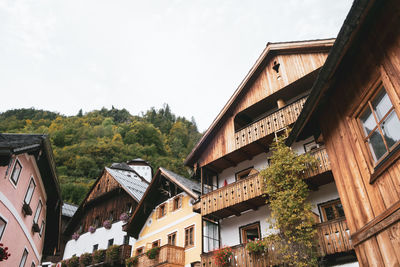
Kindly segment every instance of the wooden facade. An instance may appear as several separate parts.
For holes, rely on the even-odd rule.
[[[281,104],[293,102],[293,98],[309,90],[318,69],[323,65],[333,41],[334,40],[322,40],[302,42],[268,44],[260,57],[221,112],[185,161],[186,165],[197,168],[205,166],[218,172],[230,166],[229,162],[237,163],[254,156],[268,149],[268,143],[273,139],[271,138],[262,142],[261,138],[271,135],[279,128],[283,128],[293,123],[300,112],[304,100],[300,100],[285,107]],[[257,121],[245,129],[238,129],[235,125],[235,119],[239,113],[244,112],[249,108],[257,108],[256,103],[263,104],[259,109],[264,113],[269,111],[272,115]],[[256,149],[256,146],[245,149],[242,147],[251,144],[260,143]],[[265,127],[265,132],[260,131]],[[274,69],[275,64],[279,66]],[[257,125],[264,123],[266,125]]]
[[[391,0],[389,1],[357,1],[350,12],[327,61],[331,62],[323,67],[314,89],[310,96],[311,101],[305,105],[304,121],[300,125],[315,121],[319,122],[329,157],[337,188],[343,205],[356,254],[361,266],[400,266],[400,148],[398,138],[390,150],[377,159],[373,157],[376,149],[366,143],[361,118],[367,108],[372,107],[371,101],[375,99],[378,92],[385,91],[394,111],[392,125],[381,123],[387,132],[396,127],[393,133],[397,136],[400,123],[396,123],[400,117],[400,7],[399,1]]]

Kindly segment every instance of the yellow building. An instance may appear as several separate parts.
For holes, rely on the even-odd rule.
[[[192,203],[197,199],[200,193],[200,187],[199,183],[185,178],[163,168],[159,168],[152,181],[126,227],[127,233],[137,239],[132,251],[132,256],[138,256],[138,266],[156,266],[184,267],[195,266],[200,263],[200,255],[202,251],[201,242],[201,215],[193,211]],[[145,253],[155,247],[160,247],[158,254],[154,259],[150,259]]]

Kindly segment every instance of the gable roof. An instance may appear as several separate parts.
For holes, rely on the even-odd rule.
[[[294,125],[290,134],[286,141],[286,145],[291,145],[297,138],[306,125],[316,113],[318,106],[326,99],[329,92],[332,88],[327,86],[335,74],[339,66],[354,43],[364,21],[373,19],[371,15],[367,18],[373,8],[377,8],[377,6],[384,4],[385,1],[365,0],[358,0],[354,2],[340,30],[336,40],[319,74],[312,87],[311,92],[297,120]]]
[[[132,169],[122,170],[105,167],[102,172],[93,184],[89,190],[81,204],[79,206],[71,220],[69,222],[65,230],[64,234],[69,236],[72,232],[78,221],[84,214],[84,205],[87,201],[88,198],[102,177],[104,176],[105,172],[109,173],[125,192],[133,198],[137,203],[141,200],[148,186],[148,182],[142,181],[139,177],[135,177],[133,174],[138,174]]]
[[[153,210],[155,206],[160,203],[155,203],[157,200],[156,196],[159,195],[158,187],[162,179],[165,179],[173,183],[190,196],[196,200],[199,196],[200,188],[200,184],[187,178],[181,176],[169,170],[160,167],[154,176],[143,197],[135,210],[128,223],[124,226],[124,230],[137,239],[139,234],[147,219]]]
[[[185,166],[190,166],[195,163],[196,159],[202,152],[212,137],[213,133],[217,131],[221,125],[229,116],[229,112],[240,99],[247,91],[255,78],[259,75],[266,63],[274,56],[283,53],[293,53],[310,52],[324,50],[328,50],[332,45],[335,39],[322,39],[318,40],[297,41],[287,42],[267,43],[266,47],[250,70],[223,108],[196,145],[184,161]]]
[[[129,194],[138,202],[140,201],[144,194],[149,184],[145,182],[139,178],[137,178],[128,173],[119,170],[113,169],[106,167],[106,171],[122,186],[125,191]],[[132,170],[132,173],[138,174],[136,172]]]

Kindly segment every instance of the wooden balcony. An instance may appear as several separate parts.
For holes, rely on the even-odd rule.
[[[238,181],[201,196],[200,206],[202,216],[213,216],[217,218],[224,218],[233,215],[238,215],[242,212],[249,209],[256,209],[257,207],[265,204],[265,197],[263,197],[262,186],[262,180],[261,176],[257,174]]]
[[[319,249],[321,255],[328,255],[337,253],[346,252],[354,249],[352,244],[350,232],[345,217],[335,220],[317,224]]]
[[[313,177],[331,170],[330,162],[328,156],[325,146],[322,146],[317,149],[315,149],[309,152],[310,155],[317,159],[317,165],[312,167],[309,167],[303,174],[303,178],[307,179],[308,178]]]
[[[242,129],[235,133],[235,150],[239,149],[251,143],[261,139],[277,131],[281,130],[295,122],[300,114],[305,102],[307,98],[305,97],[297,101],[292,103],[265,117]]]
[[[331,255],[343,252],[349,252],[354,249],[351,243],[350,235],[345,218],[341,218],[333,221],[317,224],[319,256]],[[266,252],[261,254],[252,254],[248,252],[243,244],[232,247],[233,256],[229,266],[244,266],[259,267],[274,266],[282,264],[282,262],[273,248],[267,248]],[[214,258],[214,252],[210,252],[201,254],[201,267],[217,267]]]
[[[160,249],[158,256],[154,259],[150,259],[144,254],[138,255],[138,263],[134,266],[139,267],[150,267],[154,266],[163,267],[161,266],[168,267],[183,267],[185,264],[185,248],[171,245],[163,245]]]

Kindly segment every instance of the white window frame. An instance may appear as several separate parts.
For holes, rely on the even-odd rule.
[[[33,176],[31,176],[31,178],[29,182],[28,186],[24,199],[24,203],[28,205],[30,205],[31,199],[32,201],[33,195],[34,193],[36,188],[36,184],[35,180]],[[33,181],[34,188],[33,186],[33,188],[32,193],[29,199],[29,201],[26,201],[26,197],[27,198],[30,187],[30,186]]]
[[[0,220],[4,222],[5,224],[4,223],[4,228],[1,230],[0,235],[0,242],[7,226],[8,222],[8,221],[5,217],[0,214]]]
[[[19,179],[21,175],[23,168],[23,166],[21,162],[18,157],[16,157],[12,166],[12,168],[9,176],[9,180],[14,187],[16,188],[18,184]],[[13,177],[13,172],[14,174],[15,167],[17,163],[19,164],[21,168],[20,167],[20,171],[16,182],[15,183],[12,177]]]
[[[28,255],[29,257],[29,252],[27,248],[25,246],[23,253],[23,254],[20,261],[19,266],[20,267],[24,267],[27,261]],[[24,257],[26,251],[26,256],[24,260]]]
[[[39,198],[39,200],[35,213],[33,220],[33,222],[37,224],[42,210],[43,208],[43,204],[41,200]],[[39,206],[40,206],[40,210],[39,210]],[[38,209],[39,211],[38,213]]]

